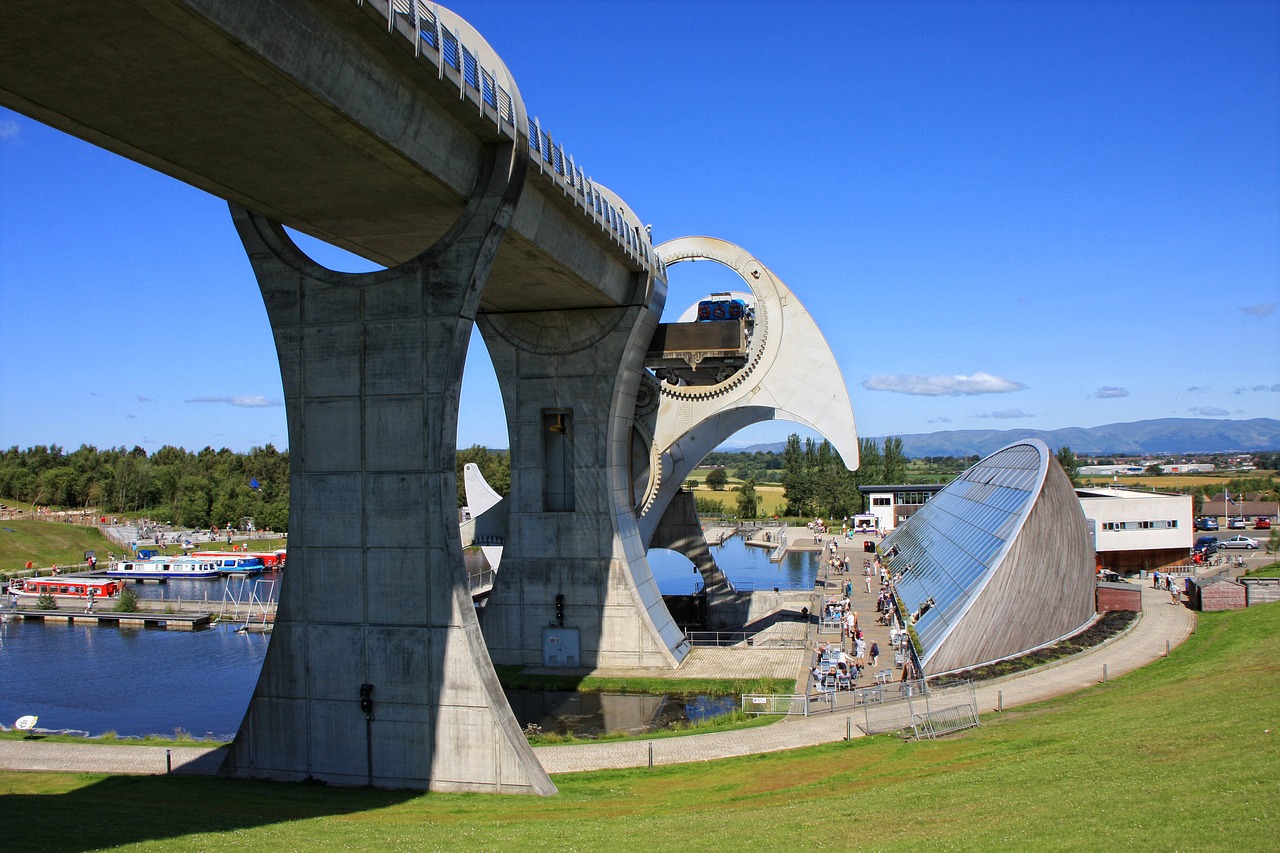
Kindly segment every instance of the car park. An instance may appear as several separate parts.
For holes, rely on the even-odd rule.
[[[1196,530],[1206,531],[1219,530],[1219,525],[1216,519],[1211,517],[1201,517],[1196,519],[1194,525]]]
[[[1244,549],[1253,550],[1258,548],[1258,543],[1253,539],[1242,535],[1238,535],[1229,539],[1218,541],[1218,548]]]
[[[1271,521],[1269,517],[1263,516],[1256,519],[1254,527],[1255,530],[1267,530],[1271,529]]]

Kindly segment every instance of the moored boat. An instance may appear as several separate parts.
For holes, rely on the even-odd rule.
[[[192,552],[191,556],[206,558],[224,558],[228,557],[255,558],[261,561],[265,571],[279,571],[284,569],[288,550],[282,549],[271,551],[199,551]]]
[[[260,554],[243,552],[205,552],[192,552],[191,557],[214,564],[222,574],[245,573],[258,573],[265,570],[266,564]]]
[[[112,563],[106,572],[107,577],[124,578],[166,580],[172,578],[217,578],[220,573],[219,567],[210,560],[192,557],[172,556],[155,556],[147,559],[135,560],[123,560]]]
[[[10,582],[9,593],[16,597],[19,606],[33,604],[41,595],[51,595],[56,605],[61,605],[73,603],[83,604],[92,599],[96,601],[112,598],[120,592],[121,584],[116,580],[75,576],[53,576],[48,577],[17,579]]]

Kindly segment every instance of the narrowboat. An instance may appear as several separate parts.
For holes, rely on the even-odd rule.
[[[9,593],[17,597],[18,606],[33,604],[39,597],[46,594],[52,596],[56,605],[75,604],[85,604],[91,597],[96,601],[112,598],[119,593],[121,586],[118,580],[72,576],[53,576],[48,577],[17,579],[10,582]]]
[[[209,560],[192,557],[168,556],[156,556],[146,559],[123,560],[112,563],[106,572],[107,577],[122,578],[132,578],[140,580],[166,580],[172,578],[217,578],[220,573],[219,567]]]

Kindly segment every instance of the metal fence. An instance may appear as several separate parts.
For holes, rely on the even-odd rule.
[[[862,728],[868,735],[910,729],[914,737],[933,737],[980,724],[976,693],[971,682],[945,688],[909,693],[898,701],[864,706]]]
[[[801,694],[785,695],[774,695],[746,694],[741,696],[741,708],[743,713],[754,715],[788,715],[809,716],[809,697]]]
[[[862,721],[859,726],[867,735],[909,729],[916,738],[931,738],[980,725],[976,693],[971,682],[964,682],[937,689],[930,688],[923,680],[882,684],[850,691],[821,691],[807,694],[783,695],[748,694],[741,696],[742,713],[754,715],[783,715],[808,716],[838,712],[860,714]]]

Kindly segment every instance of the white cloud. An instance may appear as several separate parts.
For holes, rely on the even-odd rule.
[[[1270,392],[1280,392],[1280,382],[1269,386],[1261,384],[1253,386],[1253,391]]]
[[[156,401],[152,398],[141,395],[137,395],[136,398],[139,403],[151,403]]]
[[[1114,386],[1104,386],[1097,389],[1093,395],[1096,398],[1103,399],[1127,397],[1131,394],[1127,389]]]
[[[5,141],[17,138],[21,129],[17,122],[11,119],[0,120],[0,141]]]
[[[977,372],[971,375],[944,375],[936,376],[875,374],[863,381],[862,386],[868,390],[927,396],[953,396],[995,393],[1006,393],[1023,390],[1027,387],[1022,383],[1006,379],[984,372]]]
[[[1208,386],[1190,386],[1185,390],[1189,393],[1194,393],[1203,392],[1208,390]]]
[[[944,416],[940,416],[929,420],[928,423],[945,424],[951,423],[951,419]]]
[[[259,395],[250,396],[235,396],[227,397],[209,396],[193,398],[186,400],[187,403],[221,403],[238,407],[249,408],[279,407],[284,404],[279,401],[269,400]]]
[[[1244,307],[1241,309],[1243,314],[1264,318],[1275,312],[1279,303],[1272,302],[1270,303],[1262,303]]]
[[[1192,407],[1189,411],[1193,414],[1209,417],[1219,417],[1231,414],[1228,410],[1212,406],[1200,406],[1198,407]]]
[[[975,416],[981,418],[1008,419],[1030,418],[1036,415],[1026,413],[1019,409],[1006,409],[986,414],[982,414]]]

